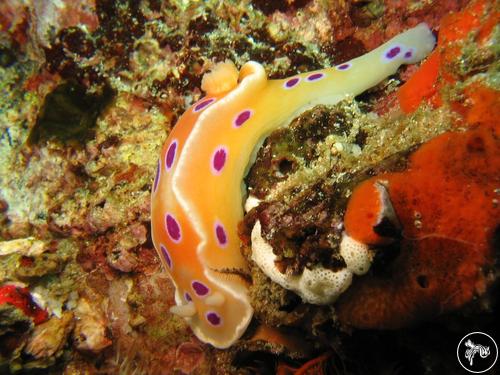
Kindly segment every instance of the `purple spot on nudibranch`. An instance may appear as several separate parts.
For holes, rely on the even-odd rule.
[[[160,246],[161,252],[169,269],[172,269],[172,261],[169,253],[165,246],[161,244]]]
[[[219,175],[224,167],[225,163],[226,163],[227,157],[228,152],[226,147],[222,146],[221,146],[217,148],[213,154],[211,161],[211,167],[212,171],[215,175]]]
[[[219,326],[220,325],[222,320],[221,317],[215,312],[211,311],[206,313],[206,318],[209,323],[215,326]]]
[[[325,77],[324,73],[314,73],[310,75],[305,79],[310,82],[316,81],[321,79]]]
[[[153,192],[156,192],[158,185],[160,177],[160,160],[158,160],[157,165],[156,173],[153,186]]]
[[[401,49],[399,46],[395,46],[391,48],[385,53],[385,56],[386,58],[391,60],[395,58],[401,51]]]
[[[406,51],[404,55],[405,60],[406,59],[409,59],[413,57],[413,51],[414,53],[413,49],[410,49]]]
[[[189,302],[193,301],[192,300],[192,299],[189,293],[187,292],[185,292],[184,296],[186,301]]]
[[[224,227],[221,223],[217,221],[215,224],[214,229],[216,238],[219,245],[219,246],[224,247],[228,244],[227,234]]]
[[[192,283],[192,287],[197,296],[201,296],[199,297],[206,296],[209,292],[209,288],[205,285],[202,283],[198,281],[193,281]]]
[[[204,99],[194,106],[193,111],[195,113],[200,111],[204,109],[214,102],[215,100],[215,98],[211,98],[207,99]]]
[[[166,153],[165,158],[165,165],[167,170],[171,169],[175,160],[176,153],[178,144],[177,140],[173,140],[169,146]]]
[[[170,238],[173,242],[178,243],[181,239],[181,229],[178,222],[177,221],[174,217],[174,216],[168,213],[167,213],[165,217],[166,226],[167,232]]]
[[[341,64],[337,66],[336,65],[336,69],[340,71],[344,71],[349,69],[353,66],[352,65],[351,63],[344,63],[342,64]]]
[[[252,114],[252,111],[250,110],[244,110],[238,114],[234,120],[233,125],[235,127],[240,127],[247,121],[248,121]]]
[[[295,86],[299,83],[300,79],[301,78],[295,77],[288,80],[284,83],[284,87],[287,89],[293,88]]]

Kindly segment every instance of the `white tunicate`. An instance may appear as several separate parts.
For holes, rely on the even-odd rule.
[[[373,258],[373,253],[366,244],[357,241],[350,237],[344,233],[340,246],[340,253],[344,260],[346,264],[348,269],[352,272],[358,275],[365,274],[369,269],[371,265]]]
[[[261,223],[257,221],[252,231],[251,237],[252,243],[252,259],[267,276],[274,282],[287,289],[294,291],[302,298],[304,302],[321,305],[333,303],[339,296],[343,292],[349,287],[352,281],[353,272],[350,268],[346,268],[336,271],[318,266],[312,269],[305,268],[301,275],[290,275],[281,273],[275,266],[276,255],[274,254],[271,246],[263,238],[261,234]]]

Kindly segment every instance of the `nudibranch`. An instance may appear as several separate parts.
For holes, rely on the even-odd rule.
[[[334,104],[349,96],[357,95],[395,73],[400,65],[418,62],[432,50],[436,41],[427,25],[421,24],[393,38],[368,54],[330,68],[301,74],[282,80],[268,80],[263,67],[254,61],[245,63],[239,72],[230,61],[217,65],[214,70],[203,77],[202,88],[207,94],[183,114],[169,135],[162,149],[152,190],[152,236],[155,247],[176,288],[176,306],[170,308],[172,312],[185,318],[198,338],[219,348],[225,348],[231,345],[243,334],[252,318],[253,311],[247,292],[247,281],[240,276],[248,270],[241,252],[236,227],[243,217],[243,201],[245,197],[244,176],[255,157],[256,151],[270,132],[289,123],[294,117],[318,104]]]

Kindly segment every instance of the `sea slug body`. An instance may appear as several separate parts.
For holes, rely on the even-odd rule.
[[[436,41],[426,24],[421,24],[399,35],[367,54],[335,67],[297,75],[284,80],[268,80],[263,67],[255,62],[247,62],[239,72],[231,62],[219,63],[212,72],[204,76],[202,86],[207,95],[186,111],[171,132],[162,149],[152,193],[152,235],[154,244],[176,288],[176,304],[171,311],[185,318],[198,338],[219,348],[225,348],[233,344],[245,331],[254,314],[247,293],[247,281],[238,276],[247,271],[247,265],[240,252],[237,224],[243,217],[244,188],[242,181],[255,156],[259,144],[274,130],[289,123],[294,117],[318,104],[334,104],[351,95],[357,95],[395,73],[400,65],[418,62],[432,50]]]

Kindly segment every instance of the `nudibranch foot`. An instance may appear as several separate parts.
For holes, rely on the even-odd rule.
[[[218,65],[203,79],[203,87],[207,95],[186,111],[172,130],[162,149],[152,193],[152,236],[154,244],[177,290],[176,301],[179,306],[171,311],[185,316],[197,338],[219,348],[226,348],[239,339],[252,319],[253,311],[248,294],[248,287],[244,279],[225,277],[215,270],[232,269],[245,273],[249,268],[241,253],[237,227],[243,216],[243,202],[246,194],[242,181],[256,155],[257,148],[271,132],[290,123],[294,117],[318,104],[334,104],[349,96],[358,95],[397,71],[400,65],[417,62],[431,51],[435,42],[431,31],[425,24],[421,24],[401,34],[367,54],[335,67],[297,75],[283,80],[268,80],[261,64],[251,61],[242,66],[238,75],[233,63],[227,62]],[[322,269],[311,269],[298,284],[320,295],[322,283],[315,282],[325,276],[339,285],[333,294],[343,291],[350,282],[351,273],[346,271],[333,275],[327,274]],[[355,272],[366,269],[365,264]],[[335,297],[327,297],[327,304]]]
[[[179,305],[173,306],[170,308],[170,312],[174,314],[182,317],[187,318],[193,317],[196,313],[196,309],[193,303],[194,302],[188,302],[187,304],[183,305]]]

